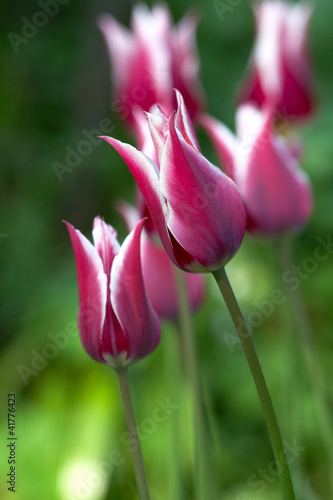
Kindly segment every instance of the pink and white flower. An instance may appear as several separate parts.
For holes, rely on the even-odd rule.
[[[192,117],[202,108],[204,100],[203,93],[198,77],[199,67],[199,61],[195,43],[195,33],[198,21],[195,15],[188,13],[177,25],[173,26],[170,12],[166,4],[157,4],[152,7],[151,12],[145,4],[138,4],[133,8],[131,22],[131,31],[120,24],[111,15],[105,14],[99,18],[99,26],[103,34],[108,51],[112,69],[113,83],[113,98],[112,109],[133,126],[133,110],[137,105],[147,112],[156,103],[160,104],[169,115],[175,105],[172,89],[177,88],[183,93],[185,101]]]
[[[251,105],[243,105],[238,109],[236,117],[236,125],[238,136],[234,135],[227,127],[217,120],[207,115],[202,115],[199,120],[208,133],[215,147],[221,165],[236,183],[243,197],[248,212],[248,230],[268,235],[274,235],[300,228],[306,221],[312,212],[312,192],[310,182],[306,173],[301,169],[293,148],[288,145],[283,137],[273,131],[274,116],[272,107],[261,111]]]
[[[286,117],[292,119],[308,117],[313,112],[312,81],[312,73],[309,63],[307,51],[307,28],[313,10],[309,5],[301,4],[289,4],[281,0],[267,0],[255,6],[254,10],[256,19],[257,29],[256,38],[253,51],[250,58],[250,65],[249,77],[243,85],[240,96],[241,102],[250,102],[255,103],[261,107],[268,103],[272,104],[281,117]]]
[[[98,216],[94,220],[93,231],[94,245],[69,223],[65,222],[71,238],[76,262],[77,270],[79,294],[79,308],[78,325],[80,337],[84,348],[91,357],[97,361],[117,368],[127,366],[150,354],[158,345],[161,333],[159,318],[150,303],[145,290],[142,274],[140,252],[140,238],[144,220],[139,221],[133,230],[127,237],[120,247],[116,231]]]
[[[243,238],[246,226],[246,212],[242,198],[235,183],[202,155],[191,121],[180,93],[176,92],[178,104],[177,111],[168,118],[160,111],[154,114],[147,113],[149,128],[156,152],[158,163],[133,147],[110,137],[104,137],[121,155],[132,173],[145,200],[150,214],[165,250],[173,262],[183,270],[196,273],[214,271],[225,265],[237,253]]]

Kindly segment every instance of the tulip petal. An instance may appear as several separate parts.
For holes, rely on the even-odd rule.
[[[94,245],[102,261],[105,273],[108,277],[110,275],[112,263],[114,258],[119,252],[120,247],[119,243],[117,239],[117,233],[115,229],[110,225],[105,223],[104,220],[99,217],[95,217],[93,225],[93,235]]]
[[[111,272],[111,283],[110,287],[111,295],[111,304],[124,333],[127,339],[127,347],[128,349],[126,363],[128,363],[138,360],[152,352],[157,346],[159,342],[161,333],[160,323],[157,314],[151,306],[148,300],[145,289],[142,275],[140,251],[140,238],[144,220],[141,220],[134,229],[128,236],[121,247],[119,254],[115,257]]]
[[[234,179],[234,169],[235,157],[239,145],[239,141],[235,135],[222,123],[206,114],[203,114],[198,116],[198,123],[205,128],[214,146],[221,166],[225,172],[230,178]]]
[[[151,138],[155,148],[157,157],[159,162],[167,138],[168,132],[168,120],[167,118],[160,108],[157,108],[154,113],[145,113],[147,118]],[[153,156],[148,155],[148,157],[153,158]]]
[[[107,298],[105,319],[101,338],[102,354],[106,363],[113,365],[117,365],[127,351],[126,338],[112,309],[111,304],[110,297],[108,294]],[[105,274],[107,278],[106,290],[108,291],[110,287],[110,278],[111,270],[114,258],[119,253],[120,247],[117,237],[117,232],[111,225],[107,224],[99,217],[95,217],[93,227],[93,233],[94,245],[102,261]]]
[[[187,143],[194,148],[200,153],[201,151],[192,123],[182,95],[176,88],[175,92],[177,100],[177,109],[175,117],[175,125]]]
[[[114,86],[115,95],[119,95],[121,91],[126,91],[128,88],[127,76],[131,70],[131,64],[135,50],[133,37],[129,30],[124,27],[119,23],[110,14],[103,14],[98,21],[98,25],[103,35],[108,51],[110,57],[113,74]]]
[[[283,42],[283,56],[281,61],[282,69],[284,74],[283,91],[284,98],[282,103],[284,115],[285,114],[291,117],[309,115],[313,110],[313,99],[310,90],[312,86],[312,74],[309,66],[306,48],[306,41],[308,24],[313,11],[313,8],[308,5],[297,4],[289,7],[285,20],[285,28]]]
[[[171,111],[171,99],[170,90],[172,87],[172,76],[170,71],[171,57],[170,51],[168,45],[168,34],[170,29],[171,21],[170,14],[167,6],[162,5],[158,5],[153,8],[151,13],[145,4],[137,4],[133,9],[131,23],[133,28],[135,44],[137,48],[138,64],[137,73],[143,75],[140,82],[146,92],[146,98],[143,103],[138,102],[144,110],[148,111],[153,104],[157,103],[162,104],[166,108],[168,112]],[[154,94],[150,91],[153,86]],[[133,75],[133,81],[135,81],[135,75]]]
[[[157,165],[157,157],[155,147],[150,132],[147,117],[141,108],[135,106],[132,111],[136,140],[137,149],[153,160]]]
[[[171,35],[172,64],[173,80],[173,86],[180,91],[184,99],[191,118],[194,118],[198,112],[204,108],[205,101],[204,92],[198,78],[199,70],[199,59],[195,41],[196,31],[199,20],[199,18],[194,12],[190,12],[181,19],[177,26],[173,28]]]
[[[174,251],[166,225],[166,206],[165,201],[160,194],[159,187],[159,170],[155,163],[142,153],[137,150],[133,147],[110,137],[101,137],[114,147],[119,154],[120,154],[130,170],[144,198],[161,240],[164,247],[172,261],[177,265],[177,261],[174,254]]]
[[[254,155],[257,151],[262,150],[271,139],[274,114],[273,116],[274,109],[270,106],[265,107],[264,111],[259,110],[257,107],[251,104],[244,104],[239,107],[236,113],[236,130],[240,141],[235,160],[233,176],[236,183],[243,195],[242,189],[245,183],[245,178],[248,167],[251,160],[250,157]]]
[[[78,325],[81,341],[84,348],[91,357],[97,361],[105,363],[104,359],[101,352],[102,334],[107,300],[107,278],[104,272],[102,262],[97,251],[87,238],[85,237],[69,223],[65,222],[71,238],[76,262],[79,294],[79,308]]]
[[[244,235],[246,223],[246,211],[240,194],[234,182],[206,159],[184,140],[177,132],[174,125],[174,115],[169,119],[169,129],[170,133],[165,147],[161,162],[160,188],[167,201],[168,211],[167,225],[174,237],[179,243],[191,255],[207,270],[214,270],[218,269],[227,263],[237,251]]]
[[[126,227],[129,232],[133,230],[136,225],[141,219],[140,219],[138,210],[134,207],[128,203],[122,200],[123,201],[118,202],[116,207],[123,220],[125,223]]]
[[[265,99],[271,98],[275,99],[280,98],[282,82],[282,74],[280,65],[282,46],[283,29],[285,14],[285,7],[283,2],[264,2],[255,9],[258,30],[254,52],[254,59],[260,80],[265,93]]]
[[[267,118],[263,123],[262,130],[258,135],[245,162],[239,170],[243,174],[238,176],[238,184],[247,208],[249,217],[249,230],[258,231],[273,235],[301,226],[310,214],[312,203],[311,189],[306,174],[300,170],[298,163],[292,152],[281,137],[273,135],[271,128],[271,121]]]

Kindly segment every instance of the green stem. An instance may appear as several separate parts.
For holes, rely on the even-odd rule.
[[[295,500],[295,496],[288,465],[278,425],[270,396],[262,370],[254,346],[250,337],[250,332],[247,324],[242,314],[230,284],[224,268],[212,273],[218,285],[226,304],[236,329],[250,369],[262,406],[265,418],[276,463],[280,471],[279,475],[282,494],[285,500]]]
[[[205,500],[212,497],[212,481],[210,477],[210,468],[208,460],[207,432],[203,409],[203,399],[195,339],[192,323],[191,312],[187,290],[183,271],[175,267],[175,273],[180,313],[179,315],[180,327],[180,337],[182,345],[182,352],[184,360],[186,376],[187,376],[192,396],[194,415],[194,480],[195,498],[198,500]]]
[[[133,461],[135,475],[137,486],[139,493],[140,500],[150,500],[150,498],[144,463],[136,422],[132,401],[129,384],[127,369],[125,368],[120,368],[116,370],[123,407],[126,424]]]
[[[170,421],[168,431],[169,431],[168,442],[169,446],[168,461],[168,468],[167,473],[169,481],[167,498],[171,498],[174,500],[181,500],[184,498],[183,485],[183,478],[186,475],[182,473],[184,469],[183,456],[184,449],[183,444],[183,439],[181,424],[181,415],[177,412]],[[164,371],[165,384],[172,400],[178,404],[184,400],[185,389],[180,368],[181,364],[179,348],[179,341],[178,328],[172,328],[172,332],[168,331],[163,336],[162,348]]]
[[[286,291],[288,295],[294,319],[296,319],[298,336],[301,345],[301,349],[304,353],[308,373],[312,384],[317,406],[317,417],[320,423],[319,428],[321,435],[323,447],[326,452],[329,474],[329,480],[331,491],[331,495],[333,495],[333,430],[332,419],[329,409],[329,403],[327,399],[328,390],[325,383],[325,379],[317,351],[315,339],[306,307],[299,287],[293,290],[286,287]],[[292,239],[286,237],[278,241],[278,257],[281,269],[283,274],[291,269],[293,265],[292,252]]]

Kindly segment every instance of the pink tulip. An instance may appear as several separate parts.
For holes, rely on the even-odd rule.
[[[280,117],[290,119],[306,117],[313,111],[312,86],[312,73],[308,61],[306,45],[307,29],[312,10],[310,6],[300,4],[292,5],[279,0],[272,1],[266,0],[256,6],[254,10],[256,15],[257,33],[254,48],[250,60],[250,76],[243,86],[240,97],[241,102],[252,102],[262,106],[269,102],[273,104]]]
[[[312,194],[308,176],[301,170],[293,148],[289,147],[283,138],[272,131],[273,125],[273,113],[271,108],[262,112],[250,105],[242,105],[237,112],[237,137],[221,123],[206,115],[201,116],[200,121],[210,136],[218,155],[220,163],[237,184],[243,197],[248,212],[248,230],[269,235],[274,235],[299,228],[305,223],[312,211]]]
[[[117,368],[127,366],[150,354],[158,345],[161,333],[159,320],[147,297],[143,281],[140,257],[140,238],[144,220],[139,221],[120,247],[116,231],[98,216],[94,219],[93,232],[94,245],[70,224],[66,222],[73,246],[77,268],[79,295],[79,310],[78,325],[80,336],[83,346],[89,355],[97,361]]]
[[[167,4],[157,4],[149,11],[147,6],[138,3],[133,9],[131,22],[132,32],[119,24],[112,16],[105,14],[100,18],[99,25],[104,37],[109,54],[112,69],[114,90],[112,107],[114,111],[118,112],[121,119],[125,119],[133,126],[133,107],[138,106],[147,111],[157,102],[166,110],[170,114],[174,106],[172,90],[174,86],[183,92],[192,117],[203,105],[203,93],[198,78],[199,63],[195,45],[195,32],[197,24],[197,20],[194,16],[189,14],[184,17],[177,26],[173,26],[169,10]]]
[[[131,171],[144,198],[151,216],[164,248],[173,262],[183,270],[196,273],[214,271],[225,265],[235,254],[239,248],[244,235],[246,224],[246,212],[242,198],[234,182],[225,175],[202,155],[181,94],[177,91],[178,110],[168,118],[163,114],[147,114],[150,131],[155,146],[158,164],[141,152],[129,145],[109,137],[104,137],[121,155]]]
[[[150,229],[149,234],[144,228],[142,233],[141,242],[141,262],[144,281],[147,294],[152,305],[160,317],[167,320],[175,319],[179,317],[179,303],[175,275],[176,269],[161,244],[155,229],[150,225]],[[199,308],[204,299],[205,293],[205,282],[204,275],[185,273],[184,277],[188,295],[190,307],[194,311]],[[123,217],[128,228],[132,228],[140,218],[140,214],[138,210],[123,201],[117,208]]]

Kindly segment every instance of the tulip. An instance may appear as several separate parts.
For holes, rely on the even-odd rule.
[[[171,260],[182,270],[196,273],[213,271],[221,268],[233,257],[240,247],[246,227],[246,212],[242,198],[235,183],[202,155],[185,105],[180,93],[176,91],[178,106],[177,111],[168,118],[161,112],[147,115],[151,136],[155,146],[158,164],[135,148],[110,137],[102,137],[117,150],[127,164],[144,198],[153,221],[162,243]]]
[[[312,13],[312,8],[308,5],[292,5],[279,0],[273,1],[267,0],[256,6],[254,10],[256,18],[257,30],[254,48],[250,58],[250,76],[243,85],[240,96],[241,102],[252,102],[262,106],[268,102],[273,103],[281,119],[287,120],[307,117],[313,112],[312,85],[312,73],[308,61],[306,45],[308,23]]]
[[[105,14],[99,19],[99,25],[105,40],[111,64],[113,76],[113,111],[119,112],[120,119],[125,119],[133,126],[133,109],[138,106],[147,111],[157,102],[166,110],[170,114],[174,106],[172,88],[176,87],[183,92],[192,117],[203,105],[203,93],[198,78],[199,63],[195,45],[195,32],[198,20],[191,14],[187,14],[177,26],[173,26],[169,10],[167,4],[157,4],[149,11],[147,6],[139,4],[133,8],[131,22],[131,31],[119,24],[112,16]]]
[[[272,108],[260,111],[251,105],[242,105],[237,112],[237,137],[221,123],[206,115],[200,116],[200,122],[209,134],[217,152],[220,162],[239,187],[247,209],[248,217],[248,230],[255,233],[260,233],[273,236],[291,230],[297,229],[305,223],[312,211],[312,194],[308,176],[300,168],[295,152],[294,147],[290,147],[283,138],[272,130],[274,117]]]
[[[81,340],[84,348],[91,357],[97,361],[118,368],[126,367],[151,353],[158,345],[161,333],[159,320],[147,297],[143,281],[140,258],[140,238],[144,220],[139,221],[120,247],[116,231],[99,217],[95,217],[93,227],[93,235],[94,245],[69,223],[65,222],[70,235],[74,251],[77,268],[79,295],[79,307],[78,326]]]

